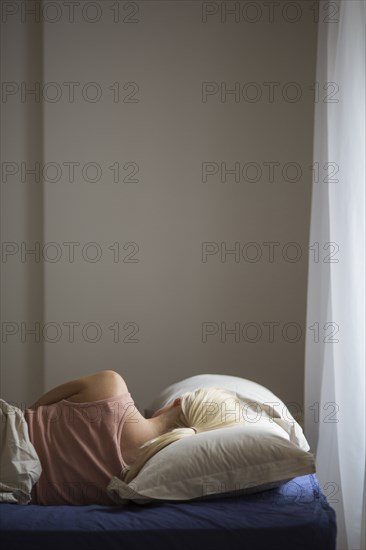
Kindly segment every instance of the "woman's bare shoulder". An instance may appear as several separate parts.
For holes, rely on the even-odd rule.
[[[114,370],[104,370],[82,378],[82,388],[78,393],[69,397],[68,400],[74,402],[79,403],[96,401],[108,398],[127,393],[129,392],[127,385],[122,376]]]

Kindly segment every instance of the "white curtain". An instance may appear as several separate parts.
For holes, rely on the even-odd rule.
[[[365,0],[339,0],[330,2],[320,1],[315,99],[314,168],[310,236],[305,369],[305,433],[316,457],[317,475],[321,486],[337,515],[337,550],[357,550],[365,548],[365,434],[366,430],[365,353],[365,22]]]

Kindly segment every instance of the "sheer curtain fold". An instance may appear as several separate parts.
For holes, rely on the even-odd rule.
[[[365,2],[361,0],[339,0],[330,4],[337,6],[337,22],[328,22],[324,16],[330,3],[321,0],[319,4],[319,18],[317,68],[317,88],[322,91],[315,106],[314,145],[314,162],[319,163],[320,174],[319,181],[313,183],[310,238],[305,369],[305,430],[312,452],[316,454],[317,475],[330,504],[336,510],[338,531],[337,550],[364,550],[364,537],[365,451],[366,417],[365,366],[365,62]],[[314,250],[323,252],[315,257]]]

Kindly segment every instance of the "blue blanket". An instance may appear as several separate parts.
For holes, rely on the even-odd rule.
[[[244,496],[234,495],[190,501],[153,503],[143,506],[132,503],[122,506],[51,506],[0,504],[0,526],[2,547],[11,550],[27,549],[74,550],[137,550],[144,548],[148,550],[190,550],[206,548],[210,550],[225,550],[229,548],[255,550],[279,549],[286,550],[336,550],[336,528],[335,513],[329,504],[319,485],[316,474],[296,478],[278,488]]]

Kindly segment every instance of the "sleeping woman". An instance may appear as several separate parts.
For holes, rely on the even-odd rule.
[[[23,412],[28,426],[30,439],[34,446],[42,466],[42,473],[37,483],[33,486],[31,504],[54,505],[85,505],[92,504],[115,505],[105,489],[114,475],[128,483],[137,475],[147,460],[166,446],[184,437],[191,437],[200,432],[236,425],[243,420],[240,414],[240,402],[234,393],[218,388],[204,388],[185,393],[164,407],[154,412],[151,418],[145,418],[138,410],[123,378],[116,371],[106,370],[70,381],[50,390]]]

